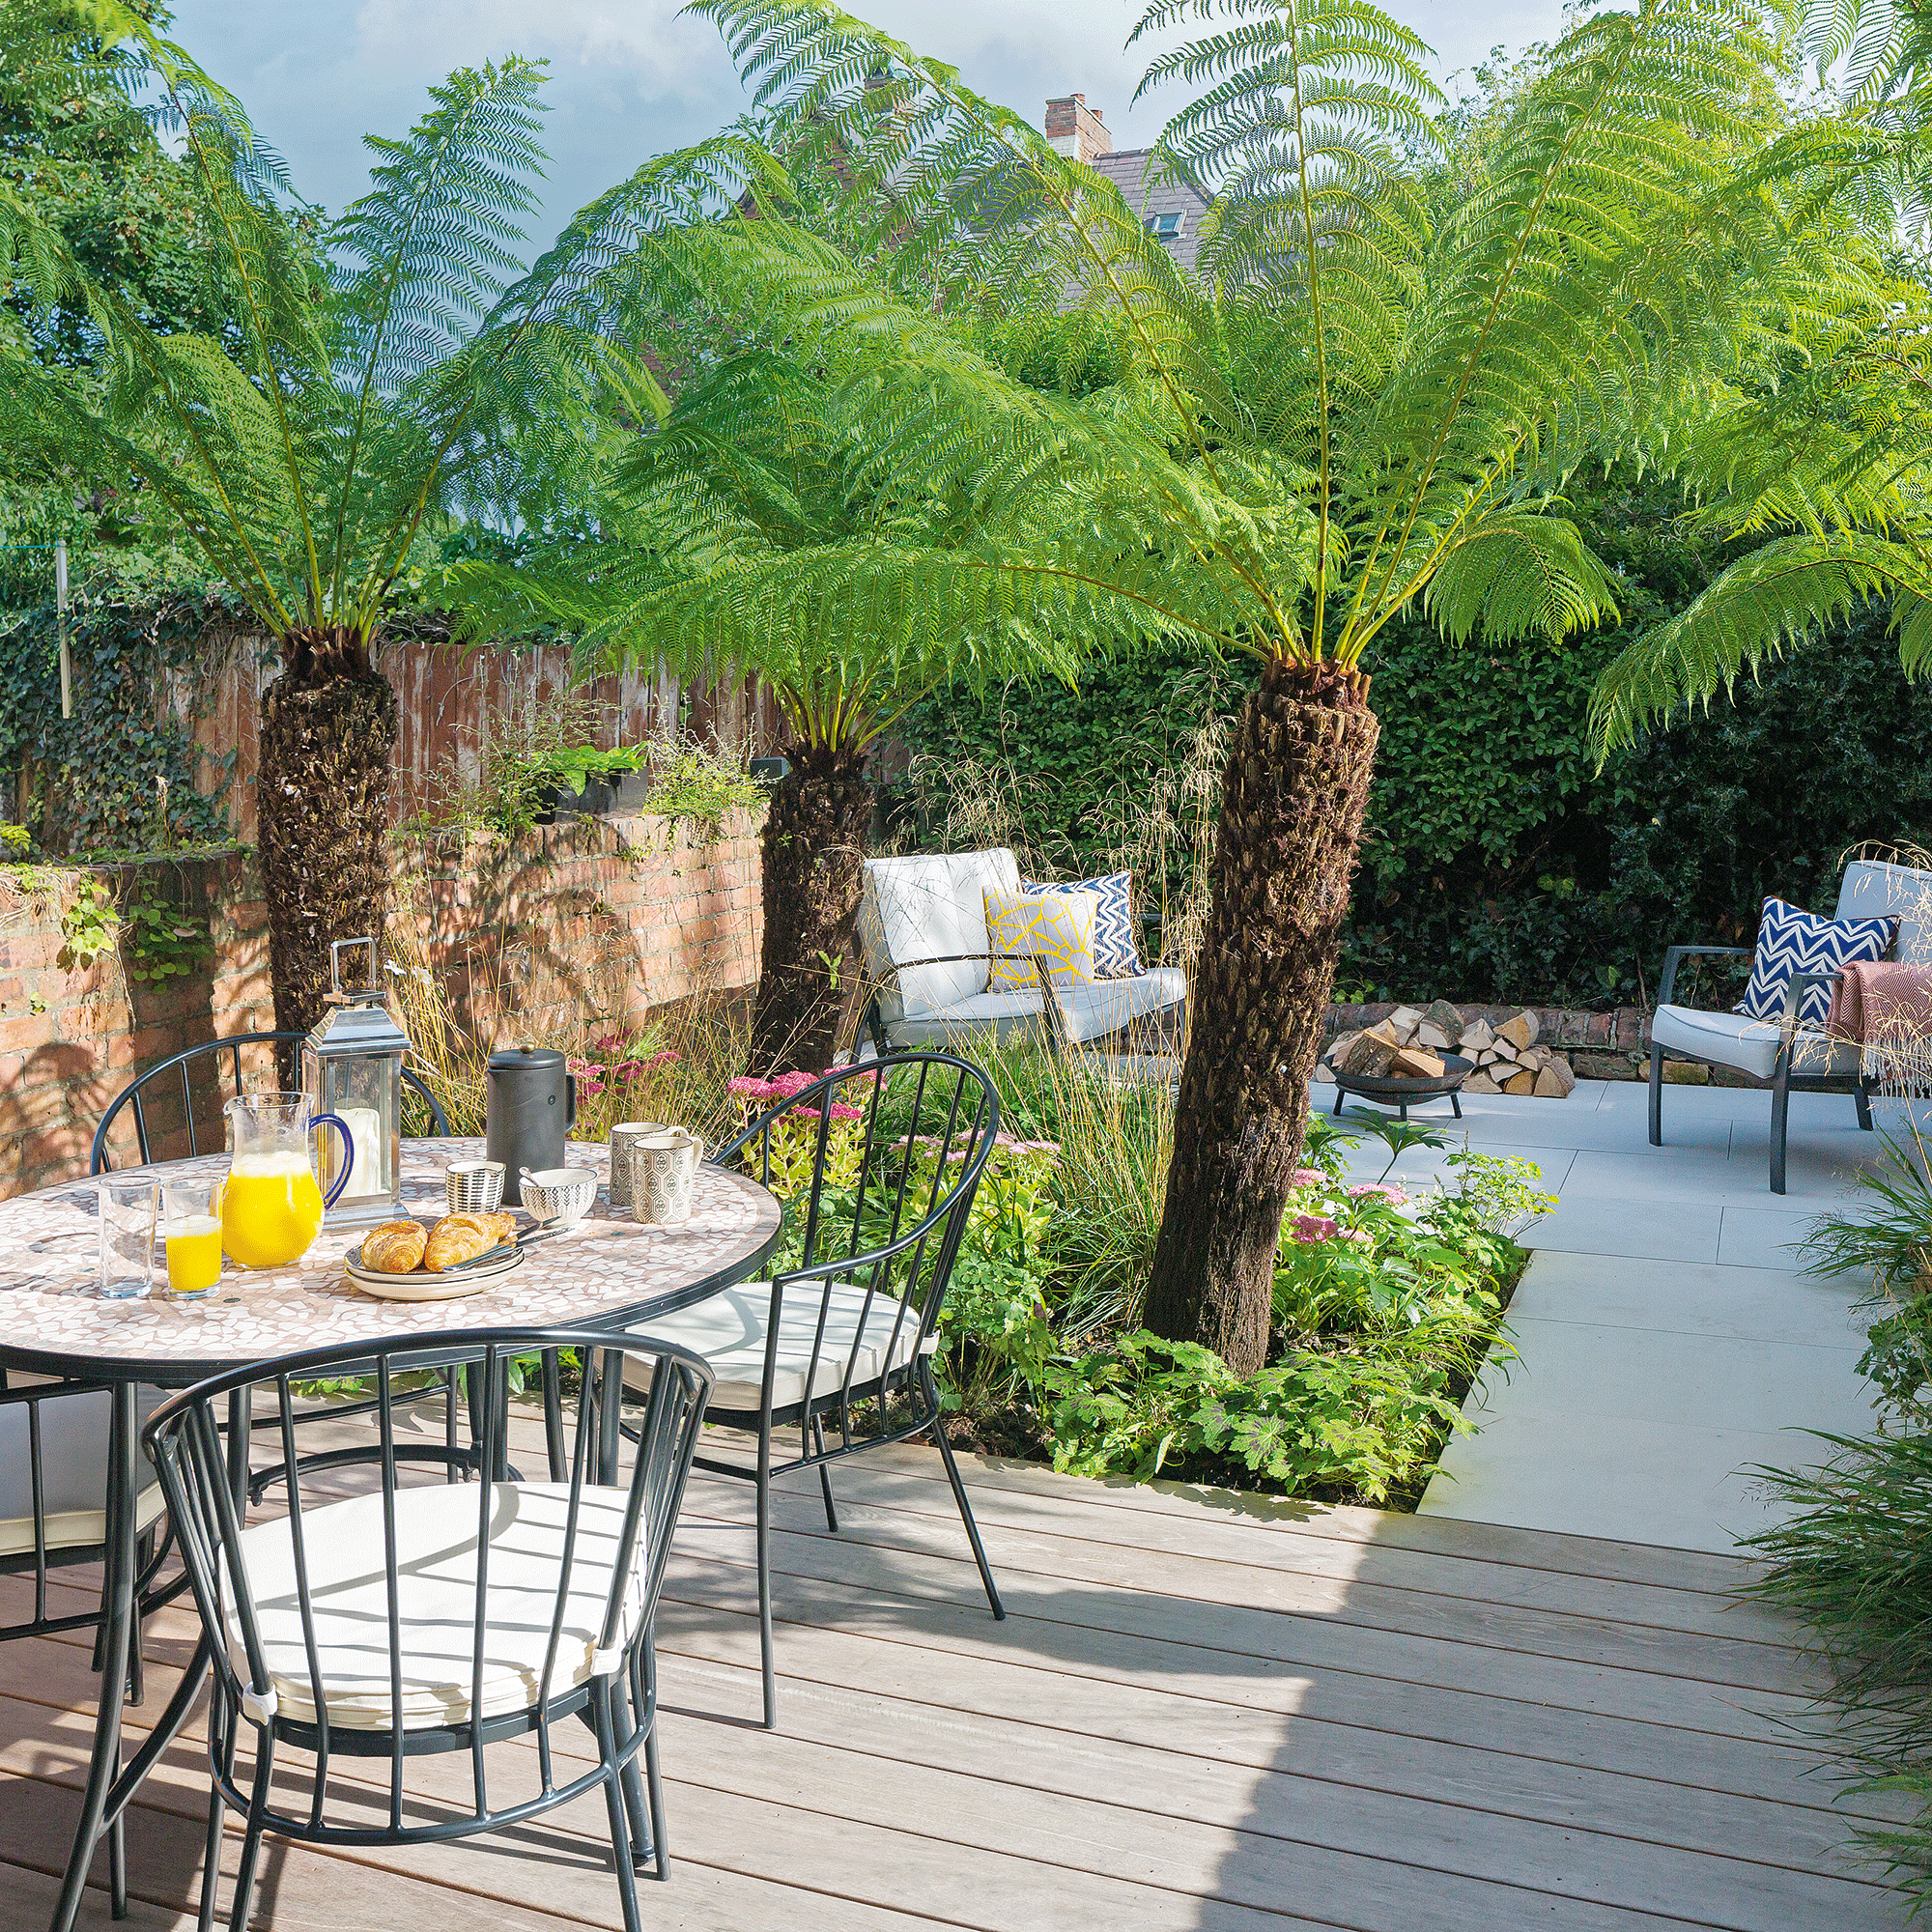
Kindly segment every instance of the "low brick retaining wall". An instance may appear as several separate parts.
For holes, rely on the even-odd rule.
[[[397,922],[409,921],[423,956],[446,978],[466,1029],[481,1040],[592,1014],[621,1024],[699,991],[733,991],[756,980],[759,937],[757,813],[736,811],[716,827],[669,818],[590,819],[536,829],[512,841],[481,834],[397,836]],[[241,849],[211,858],[87,868],[0,870],[0,1198],[85,1173],[92,1137],[103,1110],[135,1070],[212,1038],[273,1028],[267,922],[253,852]],[[84,877],[103,881],[125,905],[145,872],[163,872],[165,895],[207,920],[213,955],[202,970],[151,986],[129,974],[125,944],[84,967],[73,962],[62,918]],[[180,1089],[150,1111],[150,1130],[162,1156],[186,1150]],[[271,1084],[266,1053],[249,1082]]]

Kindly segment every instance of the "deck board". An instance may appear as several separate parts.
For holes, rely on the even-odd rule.
[[[1760,1605],[1731,1606],[1750,1568],[1726,1559],[1354,1510],[1324,1511],[1170,1487],[1126,1490],[1013,1463],[964,1463],[1011,1615],[989,1618],[936,1457],[903,1447],[838,1471],[841,1534],[828,1533],[813,1486],[786,1485],[775,1545],[781,1731],[759,1731],[750,1487],[695,1478],[660,1612],[664,1756],[675,1864],[669,1887],[642,1883],[646,1924],[706,1932],[788,1932],[801,1921],[885,1932],[940,1924],[994,1932],[1118,1927],[1426,1932],[1533,1924],[1594,1932],[1686,1924],[1753,1932],[1847,1932],[1904,1923],[1897,1900],[1842,1849],[1851,1821],[1786,1728],[1815,1678],[1792,1630]],[[333,1853],[290,1846],[271,1853],[257,1924],[291,1932],[549,1932],[621,1924],[598,1800],[472,1843]],[[7,1927],[43,1924],[85,1765],[93,1689],[84,1635],[0,1649],[0,1915]],[[135,1932],[186,1932],[197,1900],[205,1770],[195,1729],[170,1749],[130,1814]],[[177,1605],[151,1631],[149,1697],[128,1729],[158,1711],[192,1641],[192,1615]],[[427,1805],[467,1793],[466,1757],[412,1760],[412,1785]],[[496,1747],[508,1779],[535,1759],[527,1743]],[[91,1893],[84,1924],[106,1927],[105,1894]],[[89,1580],[78,1572],[55,1587],[77,1600]]]

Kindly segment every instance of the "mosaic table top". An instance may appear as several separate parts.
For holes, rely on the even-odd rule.
[[[758,1272],[781,1225],[778,1202],[751,1177],[700,1165],[692,1219],[678,1228],[641,1226],[608,1204],[608,1149],[572,1143],[568,1160],[600,1172],[598,1202],[576,1228],[528,1249],[525,1262],[473,1295],[444,1301],[396,1302],[369,1295],[346,1281],[342,1260],[368,1229],[325,1230],[298,1264],[258,1271],[228,1263],[216,1290],[200,1301],[105,1300],[97,1293],[98,1196],[95,1180],[70,1182],[0,1203],[0,1363],[32,1369],[124,1375],[175,1383],[303,1349],[468,1329],[634,1321]],[[480,1139],[404,1140],[403,1211],[429,1220],[445,1211],[443,1170],[452,1160],[483,1157]],[[158,1179],[221,1177],[228,1159],[224,1154],[115,1172],[118,1179],[152,1173]]]

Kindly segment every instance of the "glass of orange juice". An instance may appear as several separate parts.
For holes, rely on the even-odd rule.
[[[220,1281],[222,1265],[222,1234],[219,1213],[221,1183],[217,1181],[169,1181],[163,1189],[165,1208],[164,1236],[166,1273],[165,1297],[177,1300],[196,1299],[209,1293]]]

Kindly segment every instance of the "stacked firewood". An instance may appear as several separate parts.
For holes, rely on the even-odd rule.
[[[1482,1018],[1465,1024],[1453,1005],[1437,1000],[1423,1009],[1400,1007],[1375,1027],[1337,1037],[1323,1057],[1331,1070],[1372,1078],[1440,1078],[1445,1072],[1445,1055],[1458,1054],[1474,1064],[1461,1090],[1465,1093],[1531,1094],[1548,1097],[1566,1097],[1575,1086],[1575,1075],[1561,1053],[1538,1044],[1539,1024],[1533,1011],[1520,1010],[1496,1027]]]

